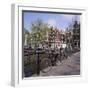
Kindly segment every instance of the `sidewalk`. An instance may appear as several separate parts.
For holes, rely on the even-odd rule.
[[[62,61],[62,63],[58,63],[58,65],[57,66],[53,66],[51,70],[49,72],[45,73],[40,72],[40,76],[54,76],[67,75],[80,75],[80,52],[78,52],[74,54],[67,59]]]

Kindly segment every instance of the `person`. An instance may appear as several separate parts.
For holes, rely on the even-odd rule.
[[[62,55],[63,51],[63,48],[61,44],[60,51],[60,62],[62,62],[62,57],[63,53]]]
[[[68,46],[68,56],[71,56],[71,53],[72,49],[70,43]]]
[[[68,57],[68,48],[66,44],[65,51],[64,49],[65,52],[65,56],[67,60]]]
[[[57,44],[55,48],[54,55],[53,54],[54,58],[54,65],[56,65],[56,61],[57,63],[59,52],[58,54],[58,49]]]

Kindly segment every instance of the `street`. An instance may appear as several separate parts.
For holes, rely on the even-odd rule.
[[[57,66],[53,66],[51,70],[48,72],[44,73],[40,72],[40,76],[58,76],[62,75],[60,76],[65,75],[63,76],[68,75],[80,75],[80,52],[76,52],[78,53],[75,53],[66,59],[61,62],[63,63],[58,62],[58,65]]]

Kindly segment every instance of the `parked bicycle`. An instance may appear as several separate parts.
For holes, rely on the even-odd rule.
[[[59,61],[61,64],[62,60],[67,59],[68,55],[65,49],[61,48],[60,50],[49,50],[46,52],[44,53],[46,54],[44,58],[42,59],[40,63],[41,71],[45,73],[51,70],[53,66],[56,66]]]

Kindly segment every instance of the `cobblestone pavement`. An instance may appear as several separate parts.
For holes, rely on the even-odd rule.
[[[53,66],[51,70],[48,72],[44,73],[40,72],[40,76],[61,76],[65,75],[63,76],[68,75],[80,75],[80,52],[78,52],[74,54],[69,57],[68,58],[68,59],[63,60],[61,64],[59,61],[57,66]]]

